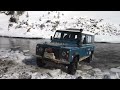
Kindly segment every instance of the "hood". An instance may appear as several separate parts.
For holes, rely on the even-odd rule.
[[[55,42],[51,42],[49,43],[44,43],[45,46],[49,46],[58,47],[73,47],[77,46],[77,44],[67,43],[63,43]]]

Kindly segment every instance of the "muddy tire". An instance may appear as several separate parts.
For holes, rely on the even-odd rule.
[[[45,64],[42,59],[38,58],[36,58],[36,63],[38,67],[44,67],[45,65]]]
[[[93,59],[93,54],[91,54],[89,58],[88,56],[88,63],[90,63]]]
[[[76,72],[78,64],[78,57],[75,57],[73,61],[74,62],[71,62],[68,66],[68,74],[74,75]]]
[[[89,57],[84,60],[84,62],[90,63],[92,60],[93,55],[92,53]]]

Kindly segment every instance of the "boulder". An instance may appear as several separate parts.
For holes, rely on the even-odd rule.
[[[120,71],[120,69],[116,68],[111,68],[110,71],[115,73],[119,73]]]
[[[75,79],[83,79],[81,78],[83,77],[79,76]]]

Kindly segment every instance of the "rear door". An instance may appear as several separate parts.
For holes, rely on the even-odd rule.
[[[86,52],[87,56],[91,55],[91,51],[93,50],[93,44],[92,35],[86,35]]]
[[[80,48],[81,53],[80,51],[81,54],[81,57],[83,57],[87,56],[86,47],[86,35],[84,34],[82,34],[82,39],[81,40],[82,46]]]

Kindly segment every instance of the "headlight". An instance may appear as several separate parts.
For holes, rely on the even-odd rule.
[[[63,58],[65,56],[66,56],[67,53],[64,51],[62,53]]]
[[[47,48],[46,47],[45,52],[52,53],[53,52],[52,48]]]
[[[42,52],[43,50],[43,48],[41,46],[39,49],[39,52]]]
[[[69,51],[63,51],[62,54],[62,59],[67,60],[69,59]]]

